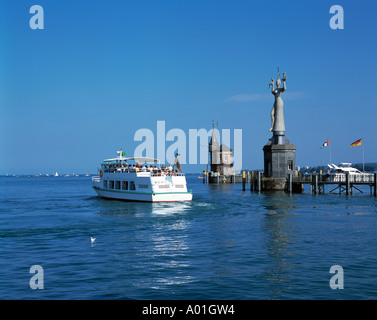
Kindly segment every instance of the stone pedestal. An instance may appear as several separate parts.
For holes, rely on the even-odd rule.
[[[265,191],[282,191],[286,190],[286,187],[287,179],[283,178],[263,177],[262,180],[262,190]]]
[[[263,148],[264,154],[264,177],[262,180],[262,190],[270,190],[277,191],[286,189],[286,184],[288,175],[291,174],[294,176],[296,164],[296,159],[295,155],[296,151],[296,147],[292,144],[289,141],[284,135],[274,135]]]

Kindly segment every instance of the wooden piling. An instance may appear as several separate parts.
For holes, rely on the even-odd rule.
[[[205,184],[206,180],[206,174],[204,170],[203,171],[203,184]]]
[[[262,172],[258,171],[257,176],[257,191],[260,192],[261,190],[261,173]]]
[[[314,174],[313,173],[312,180],[312,192],[315,194],[317,194],[318,188],[318,175]]]
[[[288,176],[288,184],[287,182],[288,192],[291,193],[292,193],[292,173],[289,173]]]
[[[245,171],[243,171],[242,174],[242,187],[243,191],[245,191],[246,179],[245,175]]]
[[[217,172],[217,184],[221,183],[220,182],[220,174],[221,173]]]
[[[350,176],[349,172],[346,172],[346,195],[349,195],[351,191],[350,188]]]
[[[374,196],[377,196],[377,173],[374,173]]]

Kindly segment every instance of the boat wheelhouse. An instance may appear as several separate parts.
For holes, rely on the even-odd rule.
[[[99,176],[92,176],[93,188],[100,197],[119,200],[149,202],[172,202],[191,201],[193,196],[192,192],[187,190],[186,179],[184,174],[173,169],[173,166],[161,166],[158,159],[143,157],[135,157],[125,158],[123,151],[117,151],[118,157],[110,159],[104,159],[99,170]]]

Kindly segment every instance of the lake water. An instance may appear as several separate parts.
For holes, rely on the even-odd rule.
[[[351,196],[332,194],[325,195],[242,192],[242,184],[206,185],[195,175],[187,175],[188,184],[194,195],[192,203],[153,204],[147,203],[133,203],[99,199],[91,186],[91,177],[0,177],[0,299],[275,299],[377,299],[377,199],[369,194],[369,188],[364,189],[365,193]],[[328,283],[335,274],[328,273],[334,264],[343,267],[344,289],[332,289]],[[33,264],[43,267],[43,289],[31,290],[29,282],[34,273],[28,271]],[[90,236],[97,238],[91,245]]]

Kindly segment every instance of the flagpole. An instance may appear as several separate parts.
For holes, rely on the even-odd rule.
[[[362,147],[363,157],[363,173],[364,171],[364,141],[362,141],[362,145],[363,149]],[[362,140],[364,140],[363,137]]]
[[[331,136],[329,139],[330,153],[330,166],[332,164],[331,159],[331,145],[332,143],[330,141]]]

